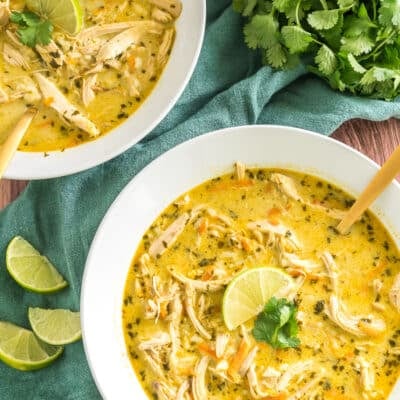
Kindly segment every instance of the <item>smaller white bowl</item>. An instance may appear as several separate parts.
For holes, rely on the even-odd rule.
[[[101,393],[105,399],[130,399],[143,400],[147,398],[136,377],[129,361],[123,335],[122,316],[123,291],[131,261],[143,234],[165,207],[181,194],[209,179],[232,170],[233,163],[239,160],[250,166],[285,168],[312,174],[331,182],[353,195],[359,194],[378,169],[376,164],[358,152],[336,141],[318,134],[294,128],[274,126],[246,126],[222,130],[201,136],[180,145],[164,154],[147,166],[131,181],[114,202],[102,222],[93,241],[87,260],[83,280],[81,296],[81,316],[84,347],[92,374]],[[394,181],[377,200],[372,209],[390,231],[398,247],[400,243],[400,214],[398,210],[400,202],[400,185]],[[400,387],[399,382],[389,399],[400,399]]]
[[[206,17],[206,7],[205,0],[184,0],[182,12],[176,23],[176,37],[170,58],[155,88],[138,110],[118,127],[96,140],[66,150],[45,153],[37,152],[17,152],[4,174],[4,178],[13,179],[43,179],[63,176],[78,172],[98,165],[115,157],[131,147],[157,126],[174,105],[186,86],[193,72],[198,59],[203,41]]]

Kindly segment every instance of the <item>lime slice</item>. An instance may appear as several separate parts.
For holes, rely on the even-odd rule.
[[[233,279],[227,287],[224,294],[222,307],[223,317],[226,326],[229,330],[233,330],[246,321],[260,313],[270,298],[274,296],[283,296],[293,283],[292,278],[288,275],[278,269],[269,267],[260,267],[247,270],[241,273]]]
[[[27,8],[45,18],[58,27],[73,35],[79,33],[83,25],[83,18],[84,14],[79,0],[27,0],[26,3]]]
[[[33,332],[10,323],[2,321],[0,321],[0,360],[14,368],[25,371],[39,369],[47,366],[60,356],[63,350],[62,346],[54,346],[44,343],[37,339]]]
[[[17,236],[11,240],[7,248],[6,255],[6,262],[7,270],[17,283],[26,289],[39,293],[51,293],[62,289],[68,284],[61,275],[45,256],[42,256],[34,247],[21,237]]]
[[[81,338],[80,313],[62,309],[51,309],[29,308],[28,312],[28,316],[32,329],[38,338],[47,343],[54,345],[62,345],[74,342]]]

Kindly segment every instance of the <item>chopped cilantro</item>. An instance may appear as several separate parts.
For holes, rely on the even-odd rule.
[[[21,12],[17,12],[13,11],[10,17],[10,21],[20,26],[17,31],[17,34],[20,40],[24,45],[34,48],[38,44],[42,45],[46,45],[50,43],[53,30],[53,26],[50,21],[46,20],[42,20],[37,14],[27,11]]]
[[[274,348],[281,348],[298,347],[301,341],[297,338],[298,328],[296,317],[297,312],[297,308],[295,304],[285,299],[279,299],[272,297],[265,306],[264,309],[257,317],[252,333],[254,337],[257,341],[263,341],[268,343]]]
[[[400,0],[376,0],[370,1],[348,0],[315,1],[303,0],[233,0],[233,8],[247,19],[244,29],[244,39],[249,48],[261,50],[263,62],[275,68],[289,68],[297,64],[302,56],[310,71],[323,78],[335,89],[376,98],[391,100],[400,94]]]

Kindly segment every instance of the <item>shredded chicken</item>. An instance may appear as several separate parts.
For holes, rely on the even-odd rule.
[[[163,400],[173,400],[177,399],[177,393],[175,389],[167,384],[166,382],[156,381],[157,382],[153,382],[153,388],[156,393],[157,393],[158,399]]]
[[[369,362],[367,362],[362,356],[358,356],[355,364],[357,369],[360,373],[360,385],[361,385],[364,397],[365,398],[375,397],[374,389],[375,383],[375,374],[372,367]]]
[[[156,7],[154,7],[152,11],[151,15],[153,19],[162,23],[169,23],[173,21],[173,16],[169,13]]]
[[[269,396],[269,392],[267,391],[263,391],[260,384],[259,384],[257,375],[254,364],[251,364],[249,368],[247,373],[247,377],[249,386],[250,393],[253,399],[268,398]]]
[[[344,330],[358,337],[373,336],[377,336],[383,333],[386,329],[386,323],[382,320],[370,315],[366,316],[356,316],[350,315],[345,311],[343,306],[336,295],[331,295],[329,304],[325,311],[326,315],[335,323]]]
[[[273,173],[270,178],[272,182],[276,184],[280,191],[290,198],[314,209],[322,212],[335,219],[341,219],[346,215],[346,210],[341,210],[324,206],[320,204],[315,204],[304,199],[300,195],[297,190],[295,183],[293,179],[285,175],[278,173]]]
[[[184,213],[178,217],[175,221],[171,223],[167,229],[152,243],[149,249],[149,253],[151,257],[155,258],[163,253],[170,245],[174,243],[179,236],[183,231],[189,219],[189,213]]]
[[[171,14],[174,18],[178,18],[181,13],[182,9],[182,4],[180,0],[149,0],[150,3],[153,4],[161,9],[166,11]]]
[[[196,294],[192,287],[186,284],[185,289],[185,309],[188,316],[197,332],[202,336],[207,339],[210,340],[212,336],[211,335],[204,327],[200,321],[198,319],[194,310],[193,304],[195,303],[194,298],[195,294]]]
[[[253,363],[257,353],[259,349],[258,346],[254,346],[250,351],[243,362],[239,369],[239,375],[243,377],[246,375],[250,367]]]
[[[323,378],[323,374],[325,373],[324,369],[322,367],[321,372],[322,373],[317,374],[314,378],[310,379],[304,386],[295,393],[287,398],[287,400],[298,400],[303,399],[305,394],[310,393],[311,389],[318,385],[318,384],[321,380]]]
[[[94,88],[96,84],[97,78],[97,74],[93,74],[88,76],[83,79],[82,90],[82,97],[83,103],[86,107],[94,100],[95,96]]]
[[[230,339],[230,335],[226,333],[224,334],[221,333],[217,335],[216,340],[215,350],[217,358],[221,358],[224,356],[225,350],[227,346]]]
[[[331,281],[332,287],[334,293],[337,293],[338,287],[338,268],[332,256],[328,251],[324,251],[321,256],[321,258],[325,265],[329,276]]]
[[[238,161],[235,164],[235,169],[236,179],[238,180],[242,180],[245,178],[246,166],[242,163]]]
[[[208,396],[205,379],[205,376],[209,362],[209,356],[203,356],[196,365],[193,378],[192,379],[192,394],[194,400],[207,400]]]
[[[160,66],[164,66],[167,61],[170,50],[172,46],[175,33],[174,29],[170,27],[170,29],[165,30],[161,44],[159,48],[159,52],[157,56],[157,62]]]
[[[86,117],[72,104],[68,100],[56,86],[56,85],[43,75],[39,73],[35,73],[34,76],[39,85],[39,86],[44,98],[49,100],[49,106],[55,110],[64,118],[83,130],[87,132],[92,136],[96,136],[100,133],[96,126]]]
[[[62,51],[53,40],[47,45],[36,45],[36,49],[45,63],[48,68],[55,69],[62,67],[65,61],[65,57]]]
[[[300,361],[296,363],[291,364],[284,373],[280,377],[275,388],[279,392],[286,390],[291,380],[296,376],[300,374],[306,373],[310,371],[310,368],[313,364],[312,360],[308,360],[304,361]]]
[[[30,66],[28,61],[25,58],[21,52],[12,46],[7,43],[4,43],[3,48],[3,56],[5,61],[11,65],[15,66],[20,67],[26,70],[30,70]]]
[[[185,400],[189,399],[189,394],[188,392],[190,388],[190,381],[187,379],[183,381],[183,382],[180,386],[176,395],[176,400]]]
[[[400,272],[395,278],[394,282],[389,292],[389,297],[391,304],[395,307],[398,312],[400,312]]]
[[[138,347],[139,347],[139,349],[144,351],[147,350],[153,349],[154,347],[167,345],[171,343],[171,338],[169,334],[165,332],[158,332],[153,338],[146,341],[141,342]]]

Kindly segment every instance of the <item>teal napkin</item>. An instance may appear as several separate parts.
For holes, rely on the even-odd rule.
[[[27,306],[38,306],[50,308],[64,307],[79,310],[80,288],[85,259],[97,227],[111,203],[132,177],[157,156],[179,143],[212,130],[236,125],[270,123],[295,126],[329,134],[345,121],[352,118],[381,120],[400,115],[400,105],[396,102],[391,103],[359,98],[331,91],[326,84],[308,74],[302,65],[292,71],[278,72],[261,66],[258,56],[243,44],[242,30],[243,20],[231,10],[230,0],[209,0],[205,41],[197,67],[189,84],[175,107],[158,127],[141,142],[112,161],[82,173],[64,178],[32,182],[16,201],[0,213],[0,318],[28,327]],[[90,373],[81,342],[66,346],[63,356],[48,368],[34,372],[18,372],[0,363],[0,400],[95,400],[100,398]],[[5,270],[4,256],[7,243],[17,234],[22,235],[51,259],[70,283],[68,288],[55,295],[39,295],[26,292],[13,281]]]

